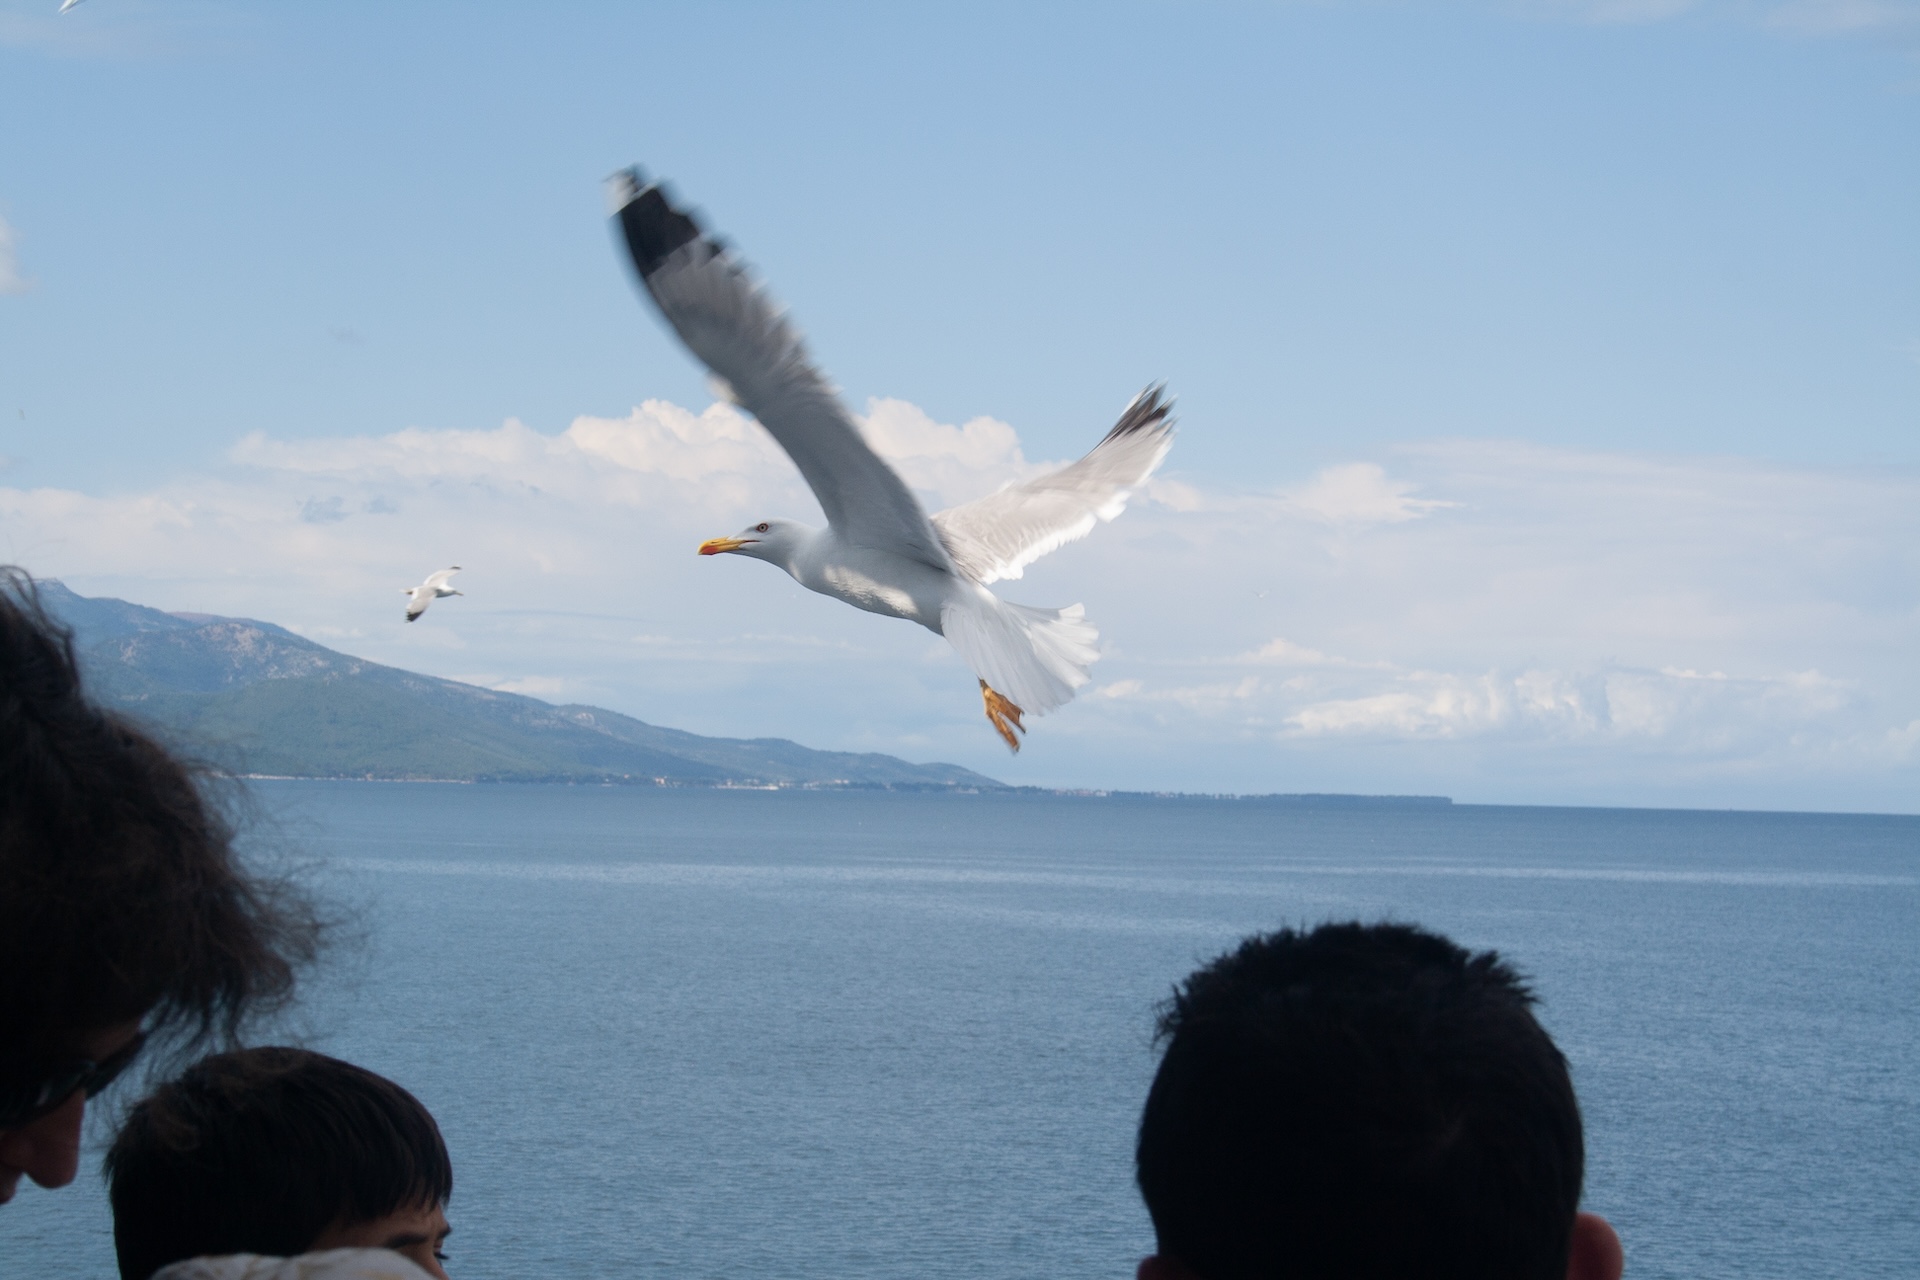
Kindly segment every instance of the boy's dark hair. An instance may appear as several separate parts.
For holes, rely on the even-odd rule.
[[[1344,923],[1254,937],[1191,975],[1163,1011],[1159,1032],[1168,1045],[1144,1109],[1137,1145],[1137,1177],[1163,1253],[1208,1280],[1562,1280],[1583,1177],[1582,1123],[1564,1058],[1530,1011],[1534,998],[1524,981],[1492,952],[1473,955],[1441,936],[1408,925]]]
[[[46,614],[31,577],[16,568],[0,567],[0,974],[0,1048],[52,1034],[106,1027],[146,1015],[150,1031],[193,1044],[234,1034],[250,1014],[276,1007],[290,993],[296,968],[314,955],[317,927],[309,907],[284,884],[247,872],[233,849],[233,832],[202,790],[206,778],[120,717],[95,704],[82,690],[70,632]]]
[[[441,1205],[452,1195],[452,1166],[439,1128],[425,1106],[399,1085],[353,1064],[302,1049],[267,1046],[207,1057],[136,1105],[105,1159],[121,1280],[144,1280],[164,1265],[197,1256],[243,1253],[290,1256],[304,1252],[331,1226],[376,1220],[403,1209]]]

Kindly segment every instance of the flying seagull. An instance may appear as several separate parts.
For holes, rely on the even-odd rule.
[[[80,0],[63,0],[57,12],[59,14],[66,12],[82,1]]]
[[[435,599],[463,595],[463,592],[450,588],[448,584],[452,576],[461,570],[461,566],[452,566],[429,575],[420,586],[409,588],[401,588],[402,592],[410,597],[405,616],[409,623],[419,618]]]
[[[827,529],[771,518],[699,546],[700,555],[739,554],[773,563],[806,587],[874,613],[913,621],[948,639],[977,677],[987,717],[1011,750],[1019,751],[1024,715],[1041,715],[1066,703],[1088,679],[1098,635],[1079,604],[1053,610],[1002,601],[986,584],[1019,577],[1031,562],[1120,514],[1130,494],[1151,475],[1171,447],[1172,419],[1160,385],[1136,395],[1111,431],[1081,460],[1048,475],[928,516],[900,476],[874,453],[838,397],[809,359],[799,334],[730,252],[634,168],[610,179],[610,200],[640,280],[668,323],[717,380],[717,390],[759,419],[799,469],[827,516]]]

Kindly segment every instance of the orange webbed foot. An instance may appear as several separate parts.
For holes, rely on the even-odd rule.
[[[1020,741],[1016,733],[1026,732],[1022,723],[1023,710],[1018,706],[993,689],[982,679],[979,683],[982,694],[986,717],[1011,750],[1016,753],[1020,750]]]

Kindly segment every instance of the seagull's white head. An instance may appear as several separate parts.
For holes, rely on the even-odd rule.
[[[699,546],[699,555],[740,554],[786,566],[804,541],[816,531],[796,522],[773,519],[758,522],[734,536],[710,539]]]

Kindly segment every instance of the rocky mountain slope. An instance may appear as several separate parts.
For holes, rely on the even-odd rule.
[[[191,752],[243,773],[309,777],[526,781],[618,781],[675,785],[790,785],[913,788],[999,788],[1004,784],[957,766],[912,763],[886,755],[822,752],[783,739],[721,740],[664,728],[596,707],[556,704],[375,664],[326,648],[267,622],[193,614],[172,614],[115,599],[81,597],[55,581],[40,586],[49,609],[73,627],[87,679],[101,697],[147,722]]]

